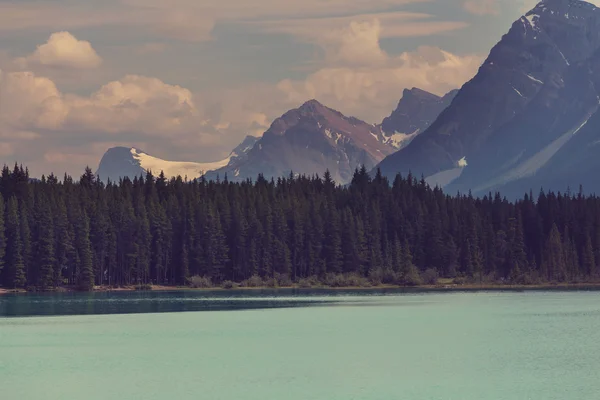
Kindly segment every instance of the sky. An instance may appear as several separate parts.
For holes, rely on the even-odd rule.
[[[88,164],[94,171],[103,153],[112,146],[135,146],[155,156],[171,160],[209,162],[224,158],[246,135],[261,135],[279,115],[313,98],[330,107],[372,123],[378,123],[394,109],[405,88],[417,87],[441,95],[471,80],[490,50],[515,20],[537,3],[530,0],[287,0],[0,0],[0,163],[18,163],[28,166],[33,176],[68,173],[77,177]]]

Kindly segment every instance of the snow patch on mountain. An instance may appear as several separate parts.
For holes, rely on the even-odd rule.
[[[421,132],[421,129],[416,129],[415,131],[409,134],[406,133],[396,132],[386,138],[385,143],[390,145],[397,149],[404,147]]]
[[[154,175],[158,175],[162,171],[166,177],[170,178],[179,176],[183,177],[194,178],[201,176],[207,172],[221,168],[229,164],[232,157],[231,155],[223,160],[207,163],[183,162],[169,161],[154,157],[135,148],[131,148],[131,154],[134,160],[138,161],[141,168],[147,171],[152,171]]]
[[[535,14],[531,14],[524,17],[529,23],[533,30],[539,30],[537,23],[539,19],[539,15]]]
[[[193,162],[181,162],[164,160],[150,155],[134,147],[114,147],[107,150],[100,162],[96,174],[104,181],[110,180],[116,183],[119,179],[127,177],[131,179],[138,177],[150,171],[157,177],[162,171],[167,178],[171,178],[179,176],[194,179],[212,171],[219,169],[234,163],[242,162],[253,148],[259,138],[251,136],[247,136],[242,143],[232,150],[228,157],[218,161],[205,163]]]
[[[537,79],[529,74],[526,74],[527,77],[531,80],[535,82],[540,84],[544,84],[544,82],[538,79]]]

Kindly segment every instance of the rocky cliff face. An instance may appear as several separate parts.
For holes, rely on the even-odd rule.
[[[436,95],[417,88],[405,89],[397,107],[390,116],[385,118],[381,125],[382,132],[386,139],[391,144],[399,149],[409,144],[412,139],[424,131],[434,122],[444,109],[448,107],[458,92],[458,90],[454,90],[442,97]]]
[[[292,172],[299,174],[323,174],[327,169],[338,183],[347,183],[356,169],[364,165],[371,169],[386,156],[407,145],[413,138],[426,129],[451,102],[457,91],[453,91],[441,97],[416,88],[405,90],[396,110],[379,125],[372,125],[352,117],[348,117],[313,100],[307,102],[300,107],[289,111],[273,122],[262,138],[248,136],[226,159],[211,163],[175,162],[160,159],[149,155],[139,149],[122,147],[109,149],[103,157],[97,172],[103,180],[108,178],[114,181],[126,176],[130,177],[139,176],[151,169],[156,175],[163,171],[168,176],[186,176],[190,179],[204,175],[208,179],[224,178],[226,174],[229,179],[235,181],[254,179],[260,174],[270,178],[284,176]]]
[[[396,149],[383,135],[380,128],[352,117],[347,117],[339,112],[329,108],[314,100],[310,100],[298,108],[289,111],[274,121],[270,127],[249,153],[247,159],[227,166],[207,175],[209,179],[226,176],[231,180],[255,179],[259,174],[263,174],[266,178],[286,176],[292,173],[312,175],[317,174],[322,175],[328,169],[333,179],[340,183],[344,183],[350,180],[355,169],[363,165],[371,168]]]
[[[451,104],[428,129],[413,140],[410,145],[383,161],[380,165],[383,173],[389,176],[410,171],[417,175],[423,174],[431,184],[438,184],[452,190],[471,190],[481,193],[507,185],[511,182],[532,177],[541,173],[545,165],[574,137],[597,110],[600,96],[597,65],[598,51],[600,44],[600,10],[591,4],[576,0],[545,0],[513,24],[509,31],[493,49],[475,77],[462,87]]]

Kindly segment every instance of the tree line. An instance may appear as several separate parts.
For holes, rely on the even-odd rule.
[[[77,181],[66,175],[60,181],[54,174],[34,181],[22,166],[11,168],[4,166],[0,180],[0,287],[47,290],[67,285],[90,291],[95,285],[115,286],[145,284],[184,285],[193,277],[202,277],[216,284],[254,279],[335,283],[338,276],[368,279],[375,283],[415,285],[439,276],[461,282],[475,282],[528,284],[554,282],[588,282],[600,278],[600,198],[593,195],[541,192],[535,200],[531,192],[516,202],[509,202],[497,192],[478,199],[467,193],[451,196],[410,175],[389,181],[379,173],[372,178],[364,168],[356,171],[349,186],[337,186],[328,172],[320,176],[293,176],[270,181],[261,176],[238,184],[225,179],[213,181],[156,176],[152,174],[105,184],[88,169]]]

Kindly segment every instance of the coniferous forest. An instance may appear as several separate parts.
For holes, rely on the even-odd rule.
[[[0,180],[0,257],[0,287],[45,290],[68,286],[90,291],[95,285],[184,285],[199,279],[219,286],[225,282],[315,285],[380,284],[413,285],[435,282],[438,277],[452,279],[458,283],[498,283],[525,284],[591,282],[600,277],[600,197],[577,194],[541,193],[535,198],[530,194],[514,204],[502,198],[498,193],[480,199],[467,195],[450,196],[410,176],[389,182],[379,174],[372,179],[364,168],[356,172],[350,186],[337,186],[327,173],[322,177],[292,177],[269,181],[259,177],[255,182],[233,183],[225,179],[218,181],[171,179],[151,175],[104,185],[88,168],[78,181],[66,176],[61,180],[52,175],[33,181],[25,168],[4,168]]]

